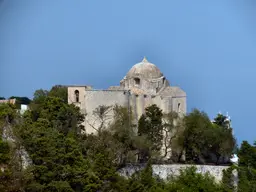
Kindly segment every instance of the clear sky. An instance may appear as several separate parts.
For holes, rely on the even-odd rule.
[[[149,0],[0,0],[0,96],[27,96],[32,98],[35,90],[40,88],[49,89],[56,84],[87,84],[97,88],[106,88],[112,85],[117,85],[131,67],[146,56],[149,61],[157,65],[173,86],[179,86],[187,92],[188,112],[194,107],[204,111],[212,118],[220,111],[224,113],[228,111],[232,119],[232,125],[238,141],[247,140],[252,143],[256,138],[255,120],[256,116],[254,110],[256,106],[256,11],[256,6],[253,0]]]

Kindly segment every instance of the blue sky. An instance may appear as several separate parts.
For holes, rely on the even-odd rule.
[[[256,105],[255,99],[256,91],[256,40],[255,3],[251,0],[216,0],[212,1],[198,0],[125,0],[21,0],[0,0],[0,96],[8,97],[14,95],[32,97],[35,90],[40,88],[49,89],[56,84],[87,84],[99,88],[106,88],[112,85],[117,85],[126,73],[135,63],[140,62],[145,55],[149,61],[156,64],[168,79],[172,85],[179,86],[187,92],[188,111],[195,108],[205,111],[212,119],[218,111],[224,112],[228,111],[232,119],[235,134],[239,142],[246,140],[253,142],[256,138],[255,120],[256,116],[254,112]]]

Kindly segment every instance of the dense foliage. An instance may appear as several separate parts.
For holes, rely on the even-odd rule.
[[[30,104],[31,100],[27,97],[20,97],[16,96],[12,96],[8,99],[16,99],[16,103],[21,104],[26,104],[26,105]]]
[[[255,191],[256,189],[256,145],[250,145],[247,141],[243,141],[239,150],[239,154],[238,152],[239,158],[239,165],[238,169],[239,179],[239,184],[238,191]]]
[[[216,164],[220,163],[220,159],[223,158],[222,164],[225,162],[225,157],[230,157],[232,153],[235,146],[236,142],[232,134],[232,129],[227,126],[226,125],[226,117],[219,114],[215,119],[214,123],[212,123],[206,113],[198,111],[199,110],[195,110],[185,117],[185,128],[183,136],[183,145],[186,152],[186,157],[187,161],[190,161],[200,163],[210,163],[215,162]],[[219,123],[219,117],[223,117],[223,120],[225,123]]]
[[[21,116],[17,113],[15,106],[8,104],[0,104],[0,123],[1,127],[0,152],[0,191],[26,191],[30,192],[65,191],[107,191],[148,192],[183,191],[232,191],[232,185],[230,179],[230,172],[226,173],[227,177],[223,183],[216,183],[210,175],[200,175],[194,167],[181,171],[180,176],[171,178],[165,181],[152,175],[151,163],[211,163],[216,164],[225,163],[225,159],[229,158],[235,147],[235,140],[232,134],[232,130],[227,123],[225,116],[218,115],[213,124],[204,112],[196,110],[183,117],[174,112],[165,115],[155,104],[146,108],[146,112],[140,119],[137,126],[132,116],[132,111],[120,106],[99,106],[93,114],[102,122],[98,127],[92,125],[97,134],[81,134],[84,130],[82,124],[84,117],[76,106],[67,104],[67,88],[63,86],[54,86],[50,91],[38,89],[29,105],[30,109]],[[244,142],[239,151],[240,160],[241,189],[249,191],[254,187],[254,180],[256,151],[254,147]],[[118,170],[130,163],[141,163],[147,163],[146,168],[128,178],[124,178],[118,174]],[[29,156],[31,163],[25,170],[18,152],[24,147]],[[105,123],[109,109],[114,109],[114,121],[107,127]],[[11,130],[12,142],[5,137],[6,130]],[[248,189],[248,185],[253,186]]]
[[[144,136],[150,143],[149,147],[145,150],[141,150],[139,158],[140,162],[144,162],[148,160],[149,157],[150,159],[150,152],[158,152],[161,150],[163,137],[163,125],[162,121],[163,115],[162,111],[155,105],[153,105],[146,108],[145,113],[141,117],[138,123],[138,135],[143,137]]]

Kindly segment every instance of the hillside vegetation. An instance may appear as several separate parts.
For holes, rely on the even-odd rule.
[[[0,191],[50,192],[54,191],[63,192],[111,191],[116,192],[120,191],[125,192],[163,192],[186,191],[190,192],[203,191],[233,191],[231,173],[234,166],[224,173],[223,183],[216,183],[210,175],[200,175],[193,167],[180,172],[180,176],[163,181],[159,178],[152,176],[152,163],[164,163],[217,164],[228,163],[231,154],[238,151],[240,162],[238,167],[240,180],[238,191],[253,191],[256,187],[256,147],[244,142],[239,150],[226,117],[220,114],[215,119],[213,124],[205,113],[196,109],[183,118],[179,117],[176,113],[165,114],[155,105],[150,106],[146,109],[146,113],[141,117],[137,125],[133,123],[132,112],[120,106],[114,106],[114,122],[107,127],[102,123],[98,127],[94,127],[96,131],[95,135],[81,134],[84,129],[82,124],[84,117],[76,106],[67,104],[67,87],[55,86],[50,90],[37,90],[30,104],[30,109],[20,116],[14,106],[7,104],[0,104],[0,125],[1,129],[0,148]],[[116,171],[129,163],[143,163],[147,164],[146,168],[128,179],[121,177]],[[101,106],[95,110],[95,116],[105,122],[106,112],[112,106]],[[28,154],[31,162],[28,167],[24,167],[21,156],[19,152],[23,147]],[[13,142],[5,138],[14,138]],[[6,136],[7,132],[11,135]]]

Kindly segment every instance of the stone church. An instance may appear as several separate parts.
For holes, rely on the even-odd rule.
[[[96,118],[94,111],[101,106],[109,106],[109,107],[117,105],[132,109],[135,120],[138,120],[144,112],[145,108],[155,103],[164,113],[168,113],[172,111],[176,111],[180,114],[186,114],[186,93],[180,88],[175,86],[171,86],[169,82],[157,66],[149,62],[145,57],[142,61],[134,65],[120,82],[120,86],[112,86],[105,90],[96,90],[89,86],[83,85],[76,85],[68,86],[68,102],[69,104],[73,103],[80,108],[82,113],[86,114],[84,123],[85,129],[87,134],[93,133],[97,130],[97,126],[101,124],[100,120]],[[111,115],[113,118],[113,111],[111,108],[108,112],[108,121],[103,123],[111,123]]]

